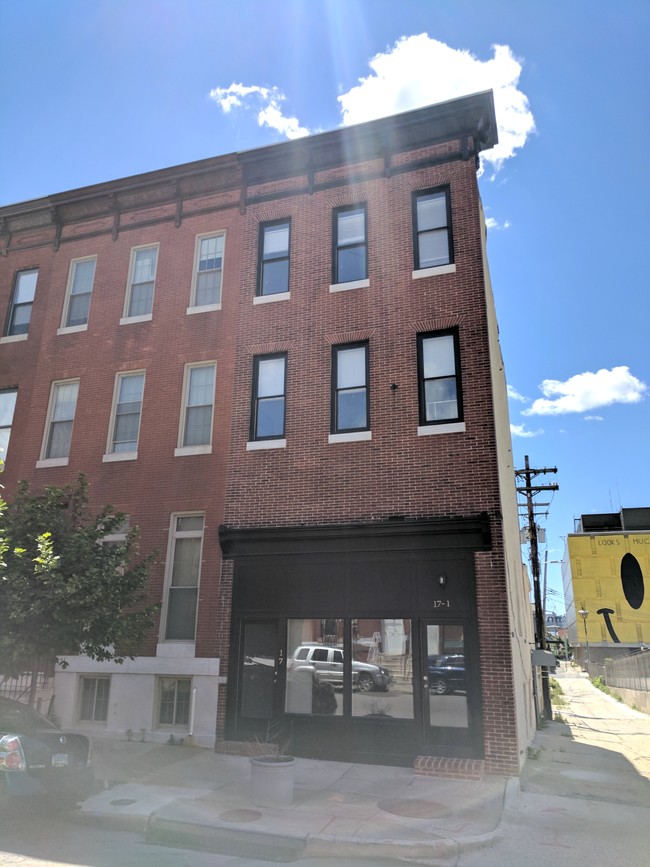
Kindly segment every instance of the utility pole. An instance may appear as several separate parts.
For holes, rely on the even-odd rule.
[[[529,456],[525,455],[525,469],[515,470],[516,479],[523,479],[526,483],[516,487],[517,492],[523,494],[526,498],[526,504],[530,545],[530,557],[533,580],[535,616],[535,639],[536,647],[543,650],[546,648],[544,616],[540,588],[540,569],[537,527],[535,516],[533,497],[542,491],[556,491],[560,487],[555,483],[548,485],[533,485],[533,479],[542,474],[557,473],[557,468],[531,468],[529,464]],[[547,667],[542,667],[542,683],[543,715],[546,720],[552,720],[552,711]]]

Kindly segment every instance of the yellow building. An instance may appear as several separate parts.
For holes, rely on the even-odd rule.
[[[613,658],[650,643],[650,508],[633,508],[605,514],[582,515],[573,534],[569,534],[563,564],[563,581],[570,643],[577,649],[576,654],[581,662],[602,663],[605,658]]]

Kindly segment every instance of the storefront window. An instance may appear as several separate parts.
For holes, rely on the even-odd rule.
[[[407,619],[356,619],[351,621],[352,637],[352,716],[359,717],[406,719],[414,719],[411,638],[411,621]]]
[[[287,622],[287,650],[285,712],[320,716],[343,715],[344,662],[343,647],[343,619],[292,619]]]

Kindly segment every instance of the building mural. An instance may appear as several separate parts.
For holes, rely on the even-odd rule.
[[[614,649],[626,650],[650,643],[650,526],[647,531],[625,532],[624,525],[619,532],[586,532],[582,523],[583,532],[568,536],[564,568],[565,597],[567,606],[567,620],[571,642],[586,647],[588,643],[593,653],[599,648]],[[592,529],[588,520],[586,529]]]

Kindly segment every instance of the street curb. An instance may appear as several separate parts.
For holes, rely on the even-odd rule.
[[[88,811],[72,813],[71,819],[77,824],[99,827],[111,830],[141,833],[146,833],[150,818],[149,814],[143,815],[111,814],[104,812],[95,812]]]
[[[480,835],[456,839],[449,837],[441,837],[427,841],[397,841],[389,839],[370,839],[312,834],[305,835],[277,834],[259,831],[249,828],[233,828],[181,822],[152,815],[146,831],[146,840],[150,843],[244,857],[262,857],[267,860],[290,861],[299,858],[332,858],[353,857],[383,859],[390,857],[402,860],[424,859],[457,857],[462,851],[471,851],[487,847],[501,837],[500,822],[493,830]]]

